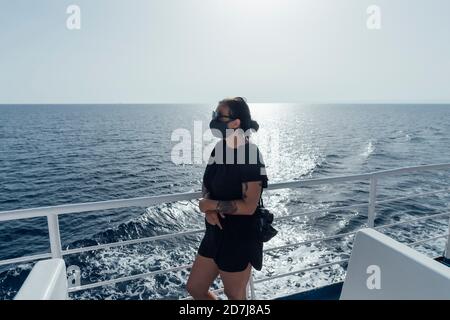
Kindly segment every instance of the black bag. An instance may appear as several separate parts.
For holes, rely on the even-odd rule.
[[[258,239],[263,242],[266,242],[273,238],[278,232],[272,225],[273,220],[275,216],[266,208],[264,206],[262,198],[262,191],[260,200],[257,208],[255,212],[257,219],[257,229]]]

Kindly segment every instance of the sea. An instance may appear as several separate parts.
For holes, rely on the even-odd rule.
[[[164,105],[142,105],[112,104],[105,105],[0,105],[0,211],[200,191],[207,158],[215,142],[207,128],[215,105],[172,104]],[[281,182],[342,176],[421,165],[450,163],[450,105],[402,104],[272,104],[250,104],[253,119],[259,122],[260,130],[251,137],[261,150],[270,184]],[[265,245],[265,249],[290,244],[287,248],[265,252],[263,270],[254,272],[256,298],[263,299],[299,292],[341,281],[345,278],[346,262],[262,282],[258,280],[319,265],[349,259],[354,235],[296,245],[296,243],[353,232],[367,225],[367,204],[369,197],[369,182],[364,180],[287,189],[264,190],[264,203],[278,218],[306,212],[298,217],[274,221],[279,234]],[[198,200],[190,200],[150,206],[59,215],[59,223],[63,250],[204,228],[204,219],[198,208]],[[64,256],[67,265],[79,268],[83,285],[190,264],[194,258],[201,238],[199,234]],[[387,224],[450,211],[449,170],[431,170],[381,178],[378,182],[377,201],[413,196],[376,205],[375,227]],[[185,285],[190,270],[181,270],[70,293],[70,299],[107,299],[120,300],[181,299],[187,296]],[[46,217],[0,222],[0,260],[50,252]],[[449,217],[445,216],[379,229],[384,233],[406,244],[445,234],[449,227]],[[28,262],[0,266],[0,299],[12,300],[35,263]],[[442,256],[446,239],[442,238],[412,246],[430,257]],[[331,209],[359,204],[364,206],[351,209]],[[219,278],[211,288],[220,289],[221,282]],[[425,195],[421,194],[440,190],[444,192]]]

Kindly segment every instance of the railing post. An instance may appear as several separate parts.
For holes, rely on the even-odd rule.
[[[250,296],[248,293],[248,289],[247,292],[247,296],[249,296],[250,300],[255,300],[256,298],[254,284],[254,276],[253,271],[252,269],[251,273],[248,286],[250,292]]]
[[[62,256],[62,251],[60,233],[58,215],[56,214],[49,214],[47,216],[49,235],[50,244],[52,256],[52,258],[61,258]]]
[[[445,259],[450,260],[450,219],[449,217],[448,230],[448,234],[449,234],[447,238],[446,248],[444,254]]]
[[[377,177],[373,175],[370,179],[369,201],[368,214],[368,226],[369,228],[373,228],[375,223],[375,207],[376,201],[377,181]]]

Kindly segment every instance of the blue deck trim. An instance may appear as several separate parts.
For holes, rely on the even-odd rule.
[[[448,267],[450,267],[450,259],[446,259],[445,257],[440,257],[435,260],[447,266]]]
[[[329,285],[311,290],[302,292],[295,294],[279,298],[276,300],[339,300],[343,285],[343,282],[339,282],[331,285]]]

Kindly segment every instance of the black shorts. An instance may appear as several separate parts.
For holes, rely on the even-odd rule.
[[[212,258],[218,266],[221,271],[230,272],[239,272],[243,271],[247,268],[249,263],[257,270],[262,270],[263,250],[263,243],[257,239],[256,226],[256,219],[252,216],[228,216],[224,219],[220,218],[223,231],[217,226],[211,225],[205,220],[206,231],[197,253],[203,257]]]

